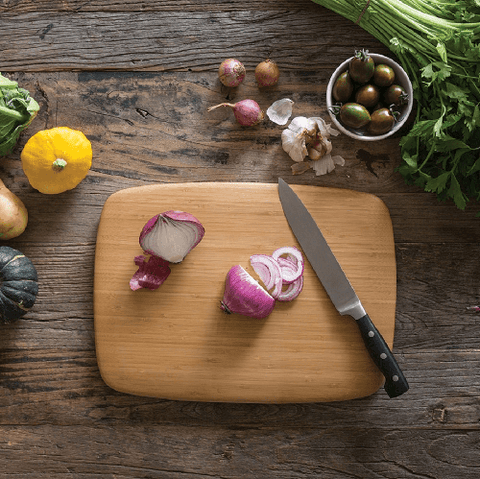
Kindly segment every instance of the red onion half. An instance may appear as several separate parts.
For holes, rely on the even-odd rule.
[[[139,241],[140,245],[146,253],[162,258],[167,261],[173,263],[180,263],[185,257],[202,239],[205,233],[205,229],[197,218],[186,212],[170,210],[155,216],[146,223],[140,235]]]
[[[217,108],[222,107],[228,107],[232,108],[235,117],[238,123],[244,126],[253,126],[261,122],[264,118],[264,113],[256,101],[248,99],[237,102],[236,104],[228,103],[222,103],[209,108],[208,109],[209,112]]]
[[[235,313],[251,317],[257,319],[264,319],[273,311],[275,304],[275,300],[241,265],[235,265],[227,272],[224,296],[221,302],[221,309],[227,313]]]

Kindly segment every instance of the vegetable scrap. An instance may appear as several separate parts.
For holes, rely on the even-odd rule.
[[[139,255],[134,258],[134,263],[139,267],[130,281],[130,288],[134,291],[144,288],[151,290],[157,289],[167,279],[171,272],[168,261],[156,256],[151,256],[147,259],[144,255]]]
[[[8,79],[0,74],[0,156],[6,155],[15,145],[20,135],[31,123],[39,111],[39,105],[30,95],[28,91],[19,87],[17,82]]]
[[[319,117],[308,118],[301,116],[293,119],[287,129],[283,130],[281,135],[282,147],[289,155],[295,163],[292,167],[292,172],[294,175],[303,173],[312,167],[317,176],[332,172],[336,165],[344,166],[345,162],[344,158],[338,155],[332,156],[332,145],[330,141],[330,136],[336,136],[340,133],[329,124]]]
[[[417,110],[413,126],[403,137],[400,142],[402,162],[398,170],[408,184],[413,184],[435,194],[439,200],[452,200],[459,209],[465,209],[469,201],[480,201],[480,129],[480,89],[479,85],[480,67],[480,5],[478,0],[378,0],[368,3],[364,0],[312,0],[356,23],[388,47],[397,57],[412,81]]]
[[[282,126],[286,124],[290,118],[293,112],[293,108],[294,102],[290,99],[286,98],[275,101],[267,110],[266,113],[268,118],[273,122],[277,124]]]

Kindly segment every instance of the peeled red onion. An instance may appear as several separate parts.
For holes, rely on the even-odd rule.
[[[230,103],[222,103],[209,108],[208,109],[209,112],[217,108],[222,107],[228,107],[232,108],[235,117],[238,123],[244,126],[253,126],[261,122],[264,118],[264,113],[256,101],[250,99],[246,99],[238,102],[234,104]]]
[[[224,86],[231,87],[235,87],[239,85],[244,79],[246,74],[246,70],[243,64],[239,61],[235,59],[230,58],[223,61],[220,66],[218,72],[219,79]]]
[[[146,223],[140,235],[139,241],[140,245],[146,253],[159,257],[171,263],[180,263],[185,257],[202,239],[206,231],[199,220],[189,213],[178,211],[170,210],[155,216]]]
[[[251,317],[257,319],[264,319],[273,311],[275,304],[275,300],[241,265],[236,265],[229,270],[226,277],[225,289],[223,299],[221,302],[221,309],[227,313],[235,313]]]
[[[278,82],[280,73],[279,69],[277,65],[273,60],[268,59],[256,65],[255,72],[255,77],[257,82],[260,87],[264,87],[273,86]]]

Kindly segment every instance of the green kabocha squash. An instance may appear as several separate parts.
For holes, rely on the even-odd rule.
[[[31,260],[19,251],[7,246],[0,246],[0,323],[8,323],[25,315],[34,305],[38,291],[38,279],[37,272]]]

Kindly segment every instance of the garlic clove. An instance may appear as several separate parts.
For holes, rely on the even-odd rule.
[[[205,233],[205,229],[197,218],[186,212],[170,210],[155,216],[148,221],[144,227],[140,235],[139,242],[144,251],[149,254],[159,257],[171,263],[180,263],[185,257],[202,239]]]

